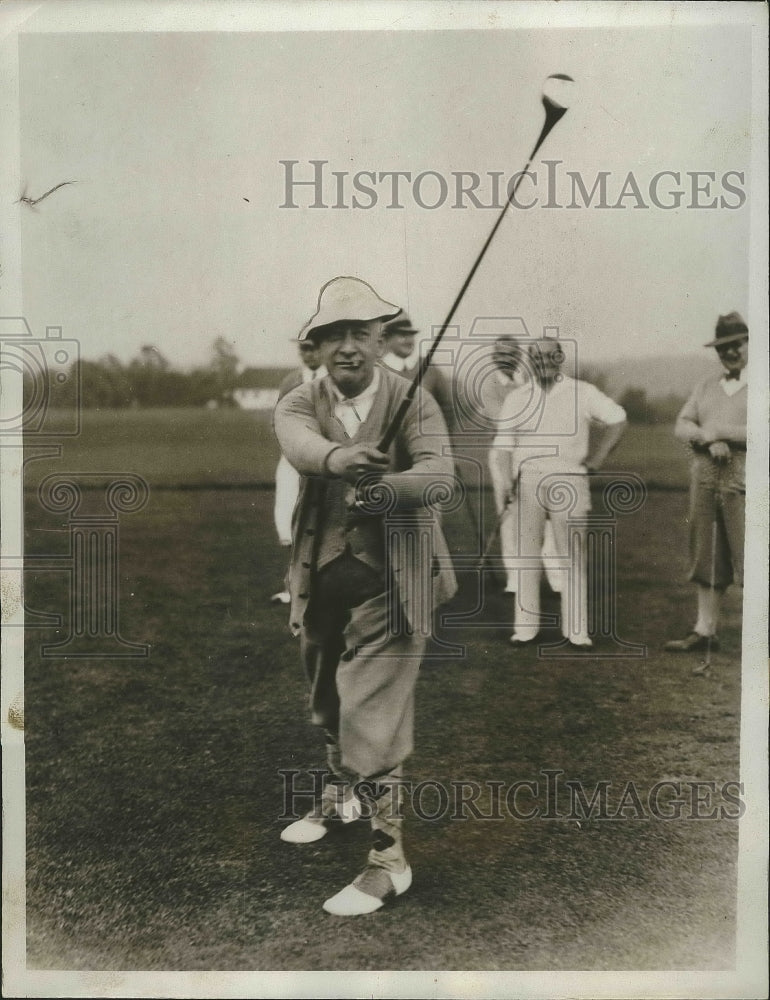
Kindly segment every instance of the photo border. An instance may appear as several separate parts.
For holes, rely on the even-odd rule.
[[[739,828],[736,972],[549,972],[527,973],[436,972],[170,973],[36,971],[26,970],[24,734],[9,722],[9,712],[23,687],[23,628],[6,626],[2,631],[3,877],[4,996],[332,997],[389,996],[440,997],[494,996],[559,997],[755,997],[767,988],[767,513],[768,509],[767,340],[767,5],[760,3],[497,3],[376,2],[372,3],[250,3],[219,0],[213,3],[162,3],[155,6],[130,3],[7,3],[0,8],[0,101],[4,123],[0,172],[0,229],[3,235],[0,315],[22,315],[20,227],[15,199],[19,189],[19,139],[18,36],[27,32],[196,31],[405,30],[669,26],[743,24],[752,26],[753,46],[750,288],[748,327],[765,333],[752,340],[752,380],[749,403],[749,445],[746,578],[743,609],[744,632],[740,762],[747,809]],[[22,552],[21,456],[17,449],[4,447],[0,453],[3,556]],[[3,570],[3,601],[6,625],[18,626],[23,612],[20,570]],[[20,386],[3,374],[4,401],[19,399]]]

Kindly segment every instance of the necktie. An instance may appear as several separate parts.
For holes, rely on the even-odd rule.
[[[740,380],[740,370],[736,370],[734,371],[727,371],[724,376],[726,381],[733,380],[731,379]]]

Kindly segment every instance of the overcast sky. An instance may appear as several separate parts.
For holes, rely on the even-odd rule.
[[[748,27],[716,27],[336,32],[21,34],[19,54],[21,177],[25,193],[34,199],[60,181],[72,181],[35,206],[21,205],[23,311],[36,333],[53,324],[80,341],[83,358],[112,352],[125,361],[151,342],[177,366],[204,362],[217,335],[227,338],[245,364],[285,364],[296,356],[291,340],[314,309],[320,284],[338,274],[354,274],[371,282],[384,298],[401,303],[424,333],[441,322],[497,215],[489,209],[455,206],[454,171],[480,174],[479,198],[490,201],[493,170],[509,176],[522,168],[542,126],[541,84],[550,73],[567,72],[579,82],[580,100],[554,129],[535,164],[539,183],[522,188],[521,199],[538,197],[535,207],[509,213],[456,318],[465,331],[475,316],[521,316],[532,333],[550,325],[578,340],[584,356],[609,358],[700,350],[720,312],[748,309],[751,59]],[[402,186],[400,208],[390,208],[390,182],[374,183],[379,201],[370,209],[353,209],[351,176],[343,178],[343,208],[311,209],[312,189],[296,188],[297,209],[284,208],[286,159],[298,160],[297,177],[311,177],[310,159],[327,160],[324,200],[331,205],[337,196],[331,172],[436,171],[450,183],[446,202],[433,210],[419,207],[411,183]],[[549,207],[544,159],[558,160],[556,201],[565,206],[572,196],[566,171],[579,172],[589,190],[601,171],[607,171],[607,203],[616,204],[631,171],[646,206],[630,190],[619,209]],[[684,191],[679,209],[660,209],[650,200],[650,181],[661,171],[680,172],[682,183],[663,177],[658,199],[669,204],[674,187]],[[711,188],[694,195],[688,171],[713,172]],[[419,192],[426,204],[440,199],[439,181],[427,177]]]

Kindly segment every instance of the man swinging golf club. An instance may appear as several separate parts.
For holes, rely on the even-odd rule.
[[[313,340],[329,375],[297,387],[276,404],[273,425],[284,455],[303,477],[294,519],[292,560],[289,574],[292,632],[301,637],[301,653],[310,686],[311,721],[324,729],[330,778],[315,809],[283,830],[282,840],[301,845],[324,837],[337,819],[348,823],[363,811],[371,820],[372,836],[367,865],[354,881],[324,903],[325,911],[338,915],[368,914],[410,887],[412,874],[404,853],[399,801],[401,765],[413,748],[414,687],[431,628],[433,609],[453,595],[457,586],[436,511],[425,517],[430,495],[451,496],[455,483],[445,424],[438,405],[427,392],[418,391],[386,452],[376,445],[411,386],[404,378],[376,363],[383,352],[382,322],[400,311],[360,279],[340,276],[321,289],[317,311],[299,334],[300,341]],[[394,516],[389,518],[382,508],[383,496]]]
[[[446,542],[434,517],[429,547],[410,537],[410,517],[429,504],[428,496],[451,495],[456,485],[446,426],[436,402],[420,386],[434,354],[538,150],[567,107],[548,92],[574,83],[567,75],[557,74],[547,79],[542,99],[546,119],[528,160],[411,383],[376,363],[383,353],[382,325],[401,311],[359,279],[339,276],[322,287],[316,312],[298,337],[315,339],[329,375],[323,380],[298,387],[277,404],[273,424],[283,452],[304,478],[293,525],[294,541],[290,576],[292,632],[302,636],[302,654],[310,682],[313,721],[326,731],[327,757],[333,777],[316,809],[284,830],[281,839],[299,844],[323,838],[333,817],[350,820],[355,814],[350,782],[364,775],[373,834],[367,865],[358,878],[324,903],[327,912],[342,915],[370,913],[409,888],[412,874],[405,858],[398,805],[401,764],[412,748],[415,679],[429,634],[433,609],[455,593],[456,583]],[[383,517],[376,516],[375,491],[364,487],[374,476],[399,516],[388,527],[389,546],[384,544]],[[406,627],[392,628],[393,610]]]
[[[748,326],[738,312],[719,317],[714,338],[704,346],[715,348],[725,372],[708,377],[696,387],[679,414],[674,434],[692,448],[690,514],[689,518],[691,565],[689,579],[697,584],[697,620],[689,634],[682,639],[670,641],[663,647],[670,652],[706,652],[705,661],[694,669],[695,674],[704,674],[710,665],[710,654],[719,648],[717,630],[721,600],[725,590],[733,582],[743,585],[743,569],[745,509],[745,470],[747,431]]]

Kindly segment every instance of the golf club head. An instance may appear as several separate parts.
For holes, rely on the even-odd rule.
[[[543,87],[542,101],[545,112],[545,121],[540,135],[532,153],[530,159],[534,157],[547,136],[568,109],[575,86],[575,80],[567,74],[553,74],[546,78]]]
[[[548,115],[550,107],[560,110],[561,114],[574,104],[576,87],[574,79],[566,74],[559,73],[550,75],[544,82],[542,99]]]

